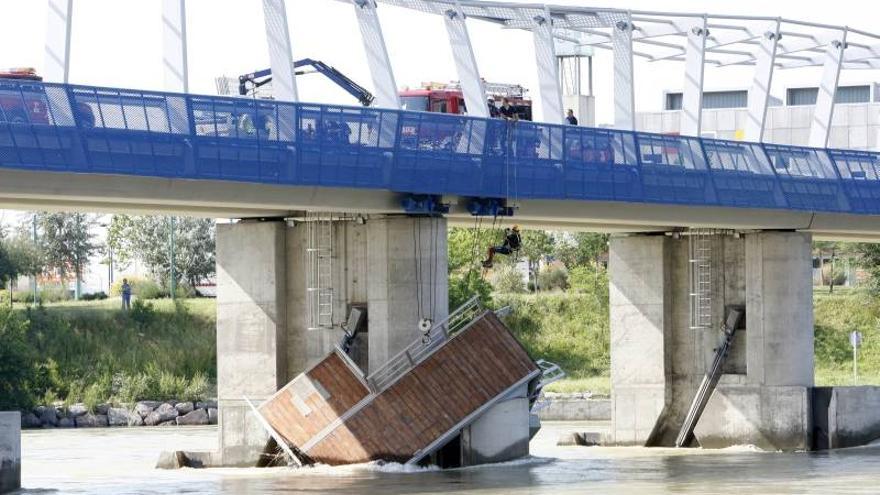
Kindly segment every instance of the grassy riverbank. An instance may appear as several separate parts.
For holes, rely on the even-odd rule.
[[[168,300],[157,300],[135,306],[128,314],[120,311],[118,298],[101,301],[58,303],[39,308],[16,305],[13,311],[0,307],[0,403],[1,408],[62,400],[93,405],[110,400],[127,401],[144,398],[197,400],[214,394],[216,372],[215,301],[211,299],[186,299],[175,304]],[[493,306],[512,306],[508,324],[533,357],[558,363],[569,377],[551,386],[550,391],[609,393],[610,358],[608,299],[603,286],[594,291],[532,294],[494,294]],[[849,333],[856,329],[864,334],[859,363],[861,384],[880,384],[880,299],[866,291],[838,289],[832,294],[818,288],[814,295],[816,374],[816,385],[849,385],[853,383]]]
[[[0,350],[0,409],[14,405],[19,407],[62,400],[68,403],[83,402],[90,407],[108,401],[127,402],[145,398],[195,400],[206,398],[213,394],[216,364],[214,300],[192,299],[174,303],[167,299],[135,304],[130,312],[121,312],[118,298],[103,301],[59,303],[36,308],[15,305],[14,310],[0,309],[0,337],[4,344]]]

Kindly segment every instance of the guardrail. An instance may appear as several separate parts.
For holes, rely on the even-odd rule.
[[[512,122],[444,114],[119,89],[0,79],[0,166],[35,170],[223,180],[307,186],[370,188],[417,194],[442,194],[516,199],[601,200],[687,205],[767,208],[880,215],[880,153],[807,148],[524,122]]]
[[[419,339],[415,341],[366,378],[367,382],[374,393],[378,393],[385,389],[431,354],[445,342],[481,314],[483,310],[478,297],[474,296],[464,304],[434,326]]]

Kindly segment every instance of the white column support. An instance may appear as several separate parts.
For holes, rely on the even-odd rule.
[[[826,51],[822,79],[820,84],[810,130],[809,146],[823,148],[827,146],[835,105],[835,97],[837,90],[842,63],[846,46],[847,31],[845,28],[841,33],[840,38],[831,41]]]
[[[163,60],[165,87],[166,91],[185,93],[189,91],[186,24],[185,0],[163,0],[162,22],[163,26]]]
[[[264,19],[272,74],[272,87],[273,95],[277,100],[294,102],[298,101],[298,95],[293,64],[293,55],[286,9],[285,0],[263,0]]]
[[[751,142],[763,142],[770,93],[775,65],[776,53],[780,38],[780,22],[776,21],[771,29],[764,33],[760,41],[760,49],[757,54],[752,85],[747,96],[747,118],[745,132],[745,140]]]
[[[456,5],[445,12],[444,19],[452,52],[466,105],[468,115],[485,118],[489,117],[486,95],[484,85],[479,73],[464,15],[460,5],[456,1]]]
[[[374,103],[376,107],[396,109],[400,109],[400,100],[398,90],[391,65],[377,12],[377,5],[375,0],[351,0],[355,10],[361,33],[368,64],[376,93]]]
[[[621,130],[635,130],[634,73],[633,48],[633,30],[632,17],[629,13],[626,20],[618,21],[612,29],[612,47],[614,55],[614,127]]]
[[[681,135],[699,137],[701,130],[703,99],[704,68],[706,41],[708,34],[707,20],[704,16],[700,23],[696,23],[685,33],[687,40],[685,59],[685,77],[682,104]]]
[[[543,14],[534,16],[532,29],[534,42],[540,93],[543,111],[544,122],[555,124],[563,124],[562,98],[558,70],[558,62],[556,58],[553,34],[552,19],[549,10],[545,8]]]
[[[48,0],[48,6],[47,27],[45,47],[45,64],[43,76],[46,81],[69,83],[70,53],[70,47],[72,27],[73,0]]]

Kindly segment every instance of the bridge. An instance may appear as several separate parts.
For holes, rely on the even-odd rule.
[[[875,237],[880,204],[880,153],[810,148],[561,125],[409,111],[310,104],[12,80],[2,80],[0,90],[0,204],[18,207],[70,207],[103,210],[182,211],[190,214],[241,217],[282,217],[317,209],[363,213],[406,213],[402,200],[412,196],[435,196],[454,204],[449,217],[464,222],[471,214],[473,201],[491,199],[515,207],[518,221],[548,227],[633,231],[689,227],[798,229],[829,237]]]
[[[242,397],[265,400],[325,356],[345,334],[340,326],[352,311],[367,311],[367,327],[356,366],[374,372],[422,336],[421,329],[448,316],[446,223],[472,224],[474,215],[510,213],[525,226],[617,232],[610,245],[613,428],[609,441],[620,444],[672,445],[722,335],[719,325],[733,309],[747,314],[694,436],[704,447],[749,443],[776,449],[810,449],[814,433],[811,239],[879,239],[880,230],[880,154],[864,151],[826,149],[842,70],[880,67],[880,36],[851,28],[772,17],[652,12],[471,0],[348,0],[358,21],[376,96],[373,108],[306,103],[298,99],[285,1],[262,0],[275,101],[199,95],[189,93],[185,0],[163,1],[166,92],[73,85],[68,81],[73,0],[49,0],[46,81],[0,80],[0,207],[156,212],[235,218],[239,223],[218,225],[218,387],[221,426],[219,464],[251,465],[267,439]],[[403,111],[378,15],[387,4],[443,19],[469,116]],[[543,123],[489,119],[485,91],[467,27],[474,20],[529,32],[534,41]],[[614,51],[614,129],[562,125],[563,101],[580,101],[580,94],[562,94],[564,63],[556,55],[587,46]],[[774,70],[801,67],[823,68],[808,148],[764,142],[763,133]],[[685,62],[681,136],[635,132],[634,60]],[[753,66],[745,142],[700,138],[705,67]],[[500,461],[506,449],[529,444],[522,412],[501,404],[486,413],[469,446],[479,452],[485,440],[503,454],[478,457]]]

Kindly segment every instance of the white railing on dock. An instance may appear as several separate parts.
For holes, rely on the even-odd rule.
[[[402,351],[393,357],[385,364],[367,377],[367,382],[374,393],[378,393],[385,389],[429,356],[451,337],[464,328],[484,312],[478,297],[474,296],[444,319],[437,323],[419,339],[415,341]]]

